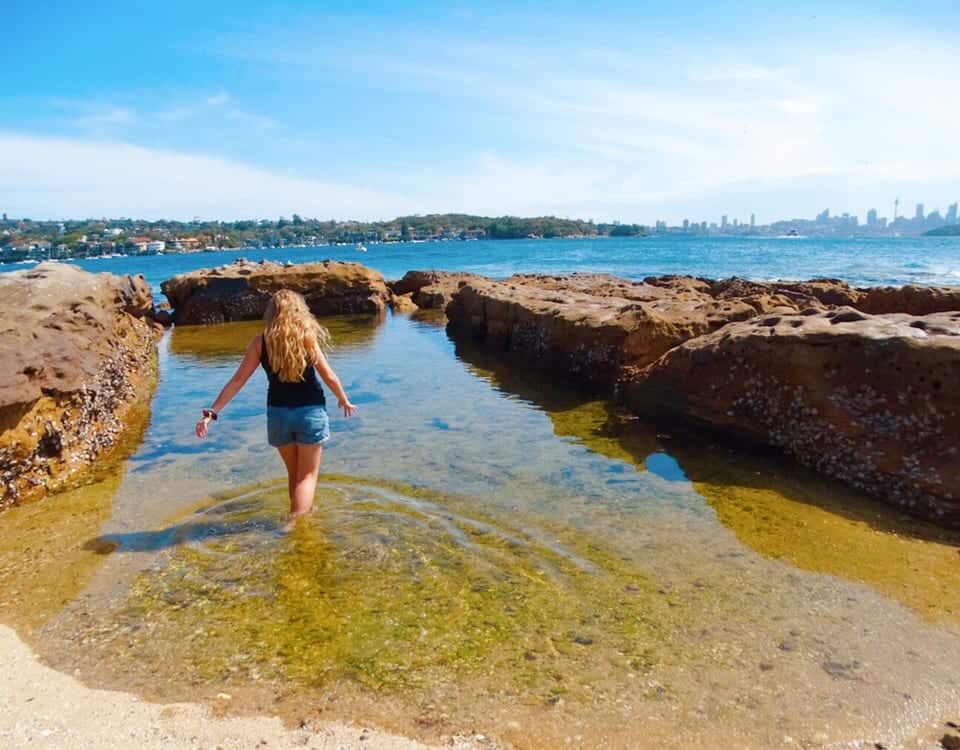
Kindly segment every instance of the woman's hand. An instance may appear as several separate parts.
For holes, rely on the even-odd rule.
[[[203,417],[197,423],[195,427],[195,432],[198,438],[204,438],[207,433],[208,424],[210,423],[211,419],[210,417]]]
[[[339,407],[343,410],[344,417],[348,418],[354,414],[357,409],[357,407],[351,403],[348,399],[343,399],[339,401]]]

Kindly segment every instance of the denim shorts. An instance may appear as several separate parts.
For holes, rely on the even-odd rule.
[[[271,446],[278,447],[294,443],[311,445],[326,443],[330,437],[329,418],[324,406],[282,407],[267,406],[267,425],[268,441]]]

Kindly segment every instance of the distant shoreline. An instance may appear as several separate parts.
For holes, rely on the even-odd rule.
[[[665,231],[625,236],[599,235],[568,235],[560,237],[535,237],[456,239],[393,240],[360,242],[338,241],[276,245],[248,245],[209,247],[185,250],[167,250],[151,252],[110,252],[80,255],[37,254],[45,251],[18,255],[0,254],[0,267],[17,265],[27,266],[46,261],[84,261],[119,258],[136,258],[212,254],[230,252],[254,252],[290,250],[329,247],[340,248],[358,245],[386,246],[474,242],[509,242],[577,240],[601,241],[606,240],[669,238],[759,240],[879,240],[886,241],[936,239],[947,237],[960,237],[960,226],[943,228],[953,231],[933,231],[922,234],[900,235],[839,235],[826,233],[822,234],[790,235],[755,232],[750,234],[722,233],[702,234],[680,231]]]

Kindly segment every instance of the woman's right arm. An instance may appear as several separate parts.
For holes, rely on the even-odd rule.
[[[345,417],[349,417],[356,411],[357,407],[350,402],[337,375],[333,370],[322,351],[318,349],[316,352],[314,365],[323,382],[329,387],[338,400],[339,407],[342,409]]]
[[[224,387],[219,395],[210,408],[214,414],[218,414],[236,395],[247,382],[259,364],[261,352],[261,336],[259,335],[252,339],[247,348],[243,359],[234,374]],[[197,424],[195,430],[198,437],[205,437],[211,417],[204,416]]]

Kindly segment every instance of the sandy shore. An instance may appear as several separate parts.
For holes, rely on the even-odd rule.
[[[189,703],[161,705],[144,702],[127,693],[92,689],[40,663],[32,652],[9,627],[0,625],[0,729],[0,746],[8,750],[23,748],[68,748],[75,750],[121,747],[137,748],[246,749],[308,748],[314,750],[435,750],[438,746],[428,746],[401,736],[339,723],[329,723],[307,729],[287,730],[278,719],[265,717],[214,718],[205,706]],[[479,747],[472,740],[460,739],[443,746],[447,749],[464,750]]]

